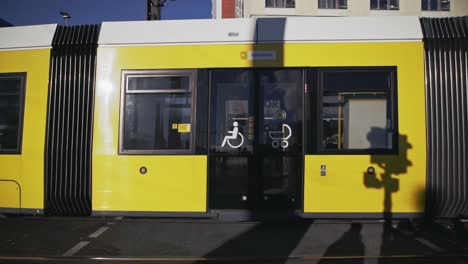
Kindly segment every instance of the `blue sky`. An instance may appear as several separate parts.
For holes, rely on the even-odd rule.
[[[146,0],[0,0],[0,18],[1,18],[16,26],[25,25],[55,23],[64,23],[59,13],[61,11],[66,11],[70,13],[72,17],[69,23],[70,25],[81,24],[91,24],[100,23],[104,21],[146,20]],[[161,15],[163,19],[188,19],[211,18],[211,0],[177,0],[175,1],[167,1]]]

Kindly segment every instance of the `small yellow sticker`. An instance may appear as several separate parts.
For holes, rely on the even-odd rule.
[[[172,125],[172,129],[178,129],[178,124],[177,123],[173,123]]]
[[[190,132],[190,124],[178,124],[178,132],[181,133],[186,133]]]

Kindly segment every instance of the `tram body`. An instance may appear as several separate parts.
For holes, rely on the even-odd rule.
[[[44,25],[18,29],[12,28],[2,28],[2,35],[0,47],[0,76],[1,80],[13,79],[17,80],[20,86],[17,92],[19,96],[14,103],[20,106],[17,110],[22,116],[16,121],[23,124],[19,131],[22,135],[22,142],[14,140],[13,145],[9,147],[4,136],[1,143],[3,147],[0,153],[1,172],[0,183],[0,207],[3,212],[19,212],[21,207],[31,209],[28,213],[38,213],[43,207],[44,179],[43,175],[44,165],[44,151],[45,125],[46,113],[43,108],[47,103],[48,83],[50,56],[50,45],[57,25]],[[6,111],[8,103],[4,101],[9,96],[9,91],[2,90],[2,111]],[[12,46],[21,46],[23,49],[9,48]],[[7,130],[3,125],[2,134]],[[41,48],[32,48],[35,46],[45,46]],[[6,120],[1,120],[4,126]],[[23,107],[26,103],[29,107]],[[16,34],[21,35],[19,39]]]
[[[88,31],[67,31],[67,27],[43,26],[57,33],[48,35],[50,44],[40,48],[0,44],[0,81],[10,76],[19,77],[25,84],[19,145],[16,151],[0,153],[0,211],[12,213],[194,217],[221,217],[225,215],[247,215],[263,212],[284,213],[294,212],[302,217],[351,217],[380,218],[390,213],[393,217],[415,217],[424,215],[427,186],[425,73],[423,33],[417,17],[369,18],[274,18],[260,19],[138,22],[106,22],[92,34],[100,34],[94,50],[83,58],[79,57],[88,41],[67,43],[65,35],[82,36]],[[92,65],[88,80],[78,74]],[[86,81],[92,90],[77,90]],[[68,152],[88,154],[67,157]],[[86,117],[87,109],[92,109],[92,117]],[[90,107],[82,110],[80,104]]]

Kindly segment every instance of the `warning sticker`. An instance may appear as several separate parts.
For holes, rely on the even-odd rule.
[[[173,123],[172,125],[172,129],[178,129],[178,124],[177,123]]]
[[[190,132],[190,124],[178,124],[178,132],[181,133],[186,133]]]

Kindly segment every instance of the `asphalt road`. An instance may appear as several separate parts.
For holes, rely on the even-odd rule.
[[[36,217],[0,217],[0,263],[271,263],[275,264],[284,263],[366,263],[468,263],[468,236],[464,224],[453,225],[449,223],[401,221],[390,225],[377,221],[335,221],[329,220],[313,221],[257,222],[222,222],[202,220],[105,218],[58,218]]]

